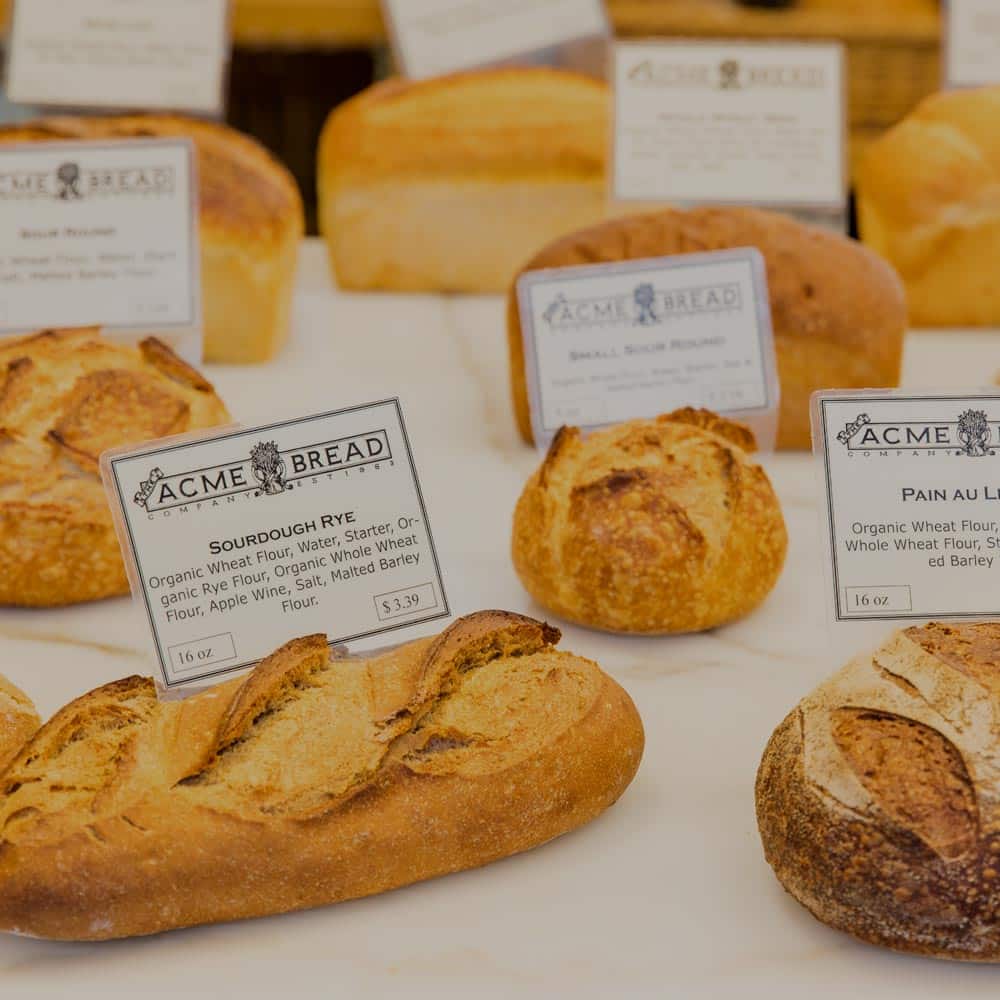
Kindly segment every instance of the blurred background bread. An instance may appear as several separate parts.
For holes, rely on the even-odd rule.
[[[205,359],[210,362],[245,363],[266,361],[278,352],[288,337],[299,244],[305,231],[301,196],[290,173],[256,141],[232,129],[210,122],[165,115],[138,116],[53,118],[0,128],[0,144],[76,140],[97,141],[130,138],[184,137],[193,140],[198,155]]]
[[[561,618],[587,626],[618,632],[660,634],[707,630],[747,615],[767,597],[781,573],[788,545],[782,510],[766,473],[747,456],[756,447],[750,430],[706,412],[686,409],[648,421],[633,421],[583,437],[576,428],[563,428],[555,438],[544,461],[525,487],[514,514],[512,553],[515,569],[528,592],[542,607]]]
[[[872,145],[865,158],[858,179],[859,224],[863,240],[895,266],[907,287],[912,322],[916,327],[957,327],[1000,326],[1000,286],[995,265],[1000,256],[1000,87],[975,90],[955,90],[929,97],[911,115]]]
[[[40,726],[41,722],[32,702],[25,694],[0,675],[0,775],[4,771],[10,762]]]
[[[816,227],[804,225],[784,215],[752,209],[707,207],[688,210],[673,209],[609,220],[557,240],[536,254],[523,271],[754,246],[762,252],[766,263],[781,391],[778,448],[807,449],[811,448],[810,395],[818,389],[893,387],[899,383],[907,315],[902,285],[890,266],[857,242]],[[533,441],[515,280],[508,297],[508,330],[513,403],[520,434],[529,443]]]
[[[1000,961],[1000,801],[1000,735],[996,723],[1000,709],[1000,623],[919,626],[897,633],[873,653],[861,655],[803,701],[776,730],[765,752],[757,780],[757,816],[766,857],[784,887],[820,920],[871,943],[935,957],[976,961]]]
[[[339,287],[350,290],[503,292],[519,265],[548,240],[604,217],[609,95],[605,84],[582,75],[538,67],[482,70],[419,82],[389,81],[375,86],[333,111],[324,131],[319,152],[319,219]]]
[[[209,383],[153,337],[134,347],[111,342],[94,329],[66,331],[46,331],[24,338],[0,340],[0,605],[47,606],[70,604],[127,593],[128,583],[99,471],[99,455],[111,448],[227,423],[229,414]]]
[[[178,702],[158,702],[152,681],[134,677],[99,689],[70,704],[45,725],[0,777],[0,930],[66,940],[104,940],[302,909],[356,898],[488,863],[546,842],[592,820],[619,799],[637,771],[644,743],[642,723],[628,695],[593,662],[555,648],[560,633],[544,624],[504,612],[483,612],[457,621],[443,633],[367,660],[334,660],[323,635],[293,640],[248,675]]]

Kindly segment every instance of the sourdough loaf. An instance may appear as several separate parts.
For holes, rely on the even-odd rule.
[[[41,723],[33,704],[20,690],[0,675],[0,774],[27,741],[37,730]]]
[[[772,590],[783,567],[788,542],[783,515],[767,475],[747,454],[755,449],[751,431],[706,412],[687,409],[649,421],[631,421],[583,438],[576,428],[563,428],[554,440],[543,463],[526,486],[515,511],[512,550],[515,569],[531,596],[553,614],[576,623],[612,631],[655,634],[701,631],[732,621],[754,610]]]
[[[781,390],[778,447],[788,449],[811,448],[810,395],[818,389],[884,387],[899,385],[906,306],[901,284],[890,266],[860,244],[817,227],[806,226],[780,214],[751,209],[710,207],[686,211],[675,209],[607,221],[558,240],[533,257],[524,271],[756,246],[765,257]],[[518,426],[525,441],[533,441],[523,346],[515,283],[509,294],[508,326],[513,402]]]
[[[937,957],[981,961],[1000,961],[1000,727],[1000,624],[930,625],[898,632],[874,653],[859,656],[804,701],[782,722],[766,749],[757,780],[757,815],[766,856],[786,890],[822,921],[874,944]]]
[[[644,745],[642,725],[629,696],[591,661],[554,649],[560,633],[544,624],[503,612],[482,612],[456,622],[442,634],[365,661],[333,659],[323,635],[291,641],[248,675],[180,702],[158,703],[152,681],[134,677],[97,690],[61,710],[28,744],[0,777],[0,929],[55,939],[110,939],[307,908],[364,896],[479,865],[537,846],[591,820],[618,799],[636,772]]]
[[[0,128],[0,144],[74,140],[99,141],[135,138],[191,138],[198,155],[205,359],[212,362],[243,363],[266,361],[278,352],[288,336],[299,245],[304,232],[304,211],[300,194],[291,173],[254,140],[224,125],[169,115],[53,118]]]
[[[0,605],[45,606],[69,604],[127,593],[128,584],[115,531],[99,473],[99,455],[110,448],[209,427],[228,421],[227,411],[209,383],[154,337],[133,348],[104,339],[95,328],[70,331],[47,331],[25,338],[0,340]]]
[[[586,76],[539,67],[507,67],[412,82],[395,80],[381,83],[334,110],[322,135],[318,164],[320,228],[327,241],[336,282],[344,289],[456,292],[503,292],[517,268],[542,244],[605,216],[605,169],[609,94],[604,84]]]
[[[927,98],[911,115],[875,142],[867,151],[858,178],[859,223],[863,240],[895,266],[906,285],[913,324],[917,326],[1000,326],[1000,291],[995,278],[995,261],[1000,253],[1000,86],[978,90],[954,90]]]

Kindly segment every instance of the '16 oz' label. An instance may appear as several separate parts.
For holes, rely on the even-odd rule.
[[[878,619],[982,618],[1000,616],[1000,396],[823,393],[814,398],[814,427],[824,463],[835,600],[836,620]]]
[[[316,633],[328,634],[331,644],[365,640],[386,632],[442,618],[449,614],[443,583],[398,401],[390,401],[194,441],[150,446],[105,457],[102,463],[107,488],[122,517],[117,521],[124,551],[131,555],[133,592],[147,611],[165,687],[179,687],[251,666],[293,637]]]

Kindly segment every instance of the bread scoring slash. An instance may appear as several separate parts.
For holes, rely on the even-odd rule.
[[[179,702],[159,703],[151,680],[134,677],[100,688],[65,707],[26,744],[0,778],[0,929],[60,940],[105,940],[314,907],[368,895],[484,864],[542,844],[593,819],[617,800],[636,774],[644,743],[642,724],[629,696],[592,662],[556,649],[559,632],[537,621],[501,611],[486,611],[459,620],[436,638],[420,640],[366,661],[333,658],[324,636],[308,636],[286,644],[248,675]]]

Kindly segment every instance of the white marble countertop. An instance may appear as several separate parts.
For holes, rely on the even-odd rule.
[[[766,461],[784,507],[792,541],[786,571],[770,601],[751,619],[708,635],[660,640],[615,638],[567,626],[563,646],[599,660],[632,694],[646,723],[647,749],[639,776],[619,804],[592,825],[536,851],[488,867],[362,901],[294,915],[104,945],[62,945],[0,936],[0,996],[180,996],[269,995],[453,997],[561,996],[830,998],[853,994],[866,1000],[996,996],[997,971],[897,956],[860,944],[819,924],[782,891],[763,859],[754,821],[753,786],[758,759],[771,731],[800,698],[836,667],[824,623],[817,487],[811,457],[781,454]],[[509,400],[501,300],[337,295],[330,290],[322,247],[314,242],[304,252],[293,339],[277,364],[208,370],[237,419],[250,424],[395,395],[401,395],[455,614],[495,606],[544,616],[518,585],[508,555],[510,517],[516,498],[539,457],[516,438]],[[0,670],[33,695],[44,717],[78,694],[118,676],[152,671],[142,619],[127,599],[60,611],[0,611]],[[907,347],[906,384],[943,387],[989,382],[1000,365],[1000,335],[912,334]]]

